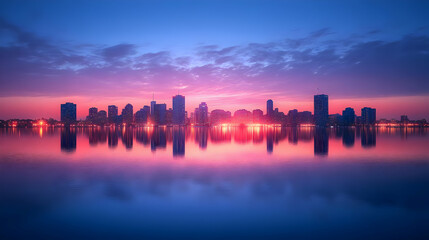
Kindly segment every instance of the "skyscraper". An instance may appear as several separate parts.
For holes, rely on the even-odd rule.
[[[109,105],[108,108],[108,119],[109,123],[116,123],[118,116],[118,107],[114,105]]]
[[[61,120],[64,125],[69,125],[76,122],[76,104],[68,102],[64,103],[66,104],[61,104]]]
[[[274,111],[273,108],[273,100],[269,99],[268,101],[267,99],[267,117],[269,121],[272,119]]]
[[[367,125],[371,125],[375,124],[376,120],[376,110],[375,108],[365,107],[361,109],[362,123],[362,124]]]
[[[181,125],[185,124],[185,97],[181,95],[177,95],[173,97],[173,124]]]
[[[97,118],[98,110],[99,109],[95,107],[91,107],[90,109],[89,107],[89,112],[87,118],[87,120],[93,123],[95,123],[95,122]]]
[[[288,118],[288,124],[291,126],[296,126],[298,123],[298,110],[296,109],[294,109],[289,111],[287,117],[288,115],[287,120]]]
[[[208,107],[206,103],[205,102],[201,102],[203,103],[200,103],[198,109],[197,108],[195,112],[196,118],[197,125],[198,124],[203,125],[208,124]]]
[[[315,125],[318,126],[326,126],[328,122],[328,114],[329,111],[328,106],[328,95],[322,94],[320,95],[314,95],[314,113]]]
[[[166,104],[155,104],[154,107],[154,115],[153,113],[155,124],[160,125],[165,125],[166,123]]]
[[[355,124],[355,112],[353,108],[352,108],[349,107],[344,110],[343,109],[342,115],[342,119],[344,127],[345,126],[351,126]]]
[[[154,116],[154,112],[156,103],[157,102],[153,100],[152,102],[151,100],[150,111],[150,115],[153,116]]]
[[[123,110],[122,111],[122,119],[123,123],[125,123],[129,124],[133,122],[133,106],[131,104],[127,104]]]

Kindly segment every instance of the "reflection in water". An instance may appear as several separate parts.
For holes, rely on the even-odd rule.
[[[208,127],[196,127],[195,130],[195,141],[198,142],[199,146],[201,149],[205,149],[207,148],[208,134]]]
[[[342,129],[342,141],[344,146],[349,147],[353,147],[353,146],[355,142],[355,128],[351,127],[346,127]]]
[[[127,126],[123,128],[122,133],[122,141],[126,148],[128,149],[132,149],[133,145],[133,135],[134,129],[132,127],[128,126]]]
[[[328,153],[329,145],[328,130],[325,128],[321,128],[317,127],[316,129],[315,127],[314,138],[314,154],[317,155],[327,155]]]
[[[61,129],[61,150],[65,152],[72,152],[76,150],[76,142],[77,137],[76,130],[75,128],[71,128],[67,127]],[[41,127],[39,131],[43,131],[43,129]]]
[[[151,149],[152,151],[156,151],[158,149],[162,149],[166,148],[167,144],[166,135],[166,129],[163,127],[155,127],[154,126],[153,131],[151,138]]]
[[[184,156],[185,152],[185,127],[174,127],[173,130],[173,156]]]
[[[109,128],[108,131],[108,146],[111,148],[113,148],[117,146],[118,145],[118,141],[120,133],[118,129],[116,128]]]
[[[61,149],[65,152],[73,152],[76,148],[76,144],[78,136],[85,136],[88,140],[88,145],[94,147],[107,144],[109,148],[113,148],[117,147],[120,140],[125,148],[129,150],[133,148],[134,140],[138,143],[149,147],[154,152],[159,149],[165,149],[171,143],[173,156],[185,156],[186,142],[192,143],[192,139],[198,146],[202,150],[207,149],[209,144],[233,144],[246,145],[251,144],[255,145],[266,144],[266,153],[270,154],[275,152],[276,146],[282,142],[286,142],[293,145],[298,145],[308,143],[314,140],[314,155],[328,155],[330,141],[335,140],[339,140],[345,148],[355,148],[355,141],[360,139],[362,148],[372,148],[376,146],[376,141],[377,135],[383,134],[396,135],[402,139],[407,139],[408,136],[419,136],[423,137],[427,135],[427,129],[387,129],[370,127],[354,128],[356,127],[332,128],[266,127],[147,127],[117,127],[105,128],[101,127],[85,128],[65,128],[59,129],[61,136]],[[49,136],[55,135],[56,129],[51,128],[45,129],[43,128],[30,130],[35,134],[42,138]],[[1,134],[27,134],[26,131],[18,129],[9,129]]]
[[[361,133],[361,143],[363,147],[368,147],[366,148],[374,147],[376,144],[376,129],[373,127],[363,127]]]
[[[269,128],[267,131],[267,153],[272,153],[273,151],[274,145],[273,147],[274,143],[274,133],[272,128]]]

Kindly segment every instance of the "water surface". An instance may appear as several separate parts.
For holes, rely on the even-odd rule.
[[[241,127],[167,127],[163,128],[71,128],[0,129],[0,239],[124,239],[365,239],[429,239],[429,137],[427,129],[350,128],[326,129],[302,128]]]

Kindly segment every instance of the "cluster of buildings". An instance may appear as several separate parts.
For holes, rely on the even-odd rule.
[[[94,107],[90,108],[84,124],[104,125],[109,124],[166,125],[191,125],[204,126],[224,124],[244,125],[251,124],[277,124],[285,126],[310,125],[323,126],[352,126],[357,124],[362,125],[374,125],[376,122],[376,110],[373,108],[365,107],[361,109],[361,115],[357,116],[353,108],[347,108],[340,114],[335,114],[329,115],[329,100],[328,95],[314,95],[314,115],[309,111],[303,111],[301,112],[296,109],[290,110],[287,114],[280,112],[278,108],[274,108],[274,104],[273,100],[269,99],[266,104],[266,114],[260,109],[249,111],[245,109],[239,109],[233,113],[220,109],[215,109],[210,112],[207,103],[203,102],[189,115],[185,108],[185,97],[181,95],[172,96],[172,108],[167,109],[166,103],[156,103],[156,101],[151,101],[150,106],[144,106],[134,113],[134,109],[131,104],[127,104],[122,110],[120,114],[117,106],[113,105],[108,106],[107,112],[103,110],[100,111]],[[76,105],[72,103],[66,103],[61,105],[61,121],[65,124],[71,124],[76,122]]]
[[[158,103],[153,99],[149,105],[144,106],[135,112],[133,105],[127,104],[120,112],[118,107],[114,105],[108,105],[107,110],[100,110],[95,107],[89,108],[88,115],[84,121],[77,121],[76,110],[76,104],[68,102],[61,105],[61,125],[77,125],[81,126],[98,125],[102,126],[107,125],[132,125],[151,126],[174,125],[185,125],[208,126],[225,124],[238,125],[261,124],[271,124],[285,126],[336,126],[373,125],[404,126],[427,126],[426,120],[413,121],[409,120],[407,116],[401,116],[401,121],[381,119],[380,121],[376,121],[376,108],[365,107],[360,110],[360,115],[357,114],[354,109],[349,107],[344,109],[341,114],[329,114],[329,98],[327,94],[314,95],[314,112],[306,111],[291,110],[285,113],[274,107],[274,103],[272,99],[267,100],[265,115],[263,110],[259,109],[255,109],[251,111],[244,109],[239,109],[233,113],[220,109],[215,109],[210,112],[206,102],[201,102],[197,108],[189,114],[186,110],[185,105],[185,96],[181,95],[172,96],[172,108],[167,108],[167,104],[163,103]],[[0,126],[12,127],[20,125],[27,126],[38,124],[29,120],[24,123],[10,120],[8,121],[0,121]]]

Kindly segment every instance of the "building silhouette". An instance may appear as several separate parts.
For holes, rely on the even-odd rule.
[[[362,119],[361,120],[363,125],[371,125],[375,124],[376,120],[376,110],[375,108],[365,107],[361,109],[361,115]]]
[[[273,107],[273,100],[269,99],[268,101],[267,99],[267,118],[269,122],[271,122],[273,117],[274,112]]]
[[[108,120],[107,116],[107,112],[103,110],[102,110],[98,112],[97,115],[95,122],[97,124],[102,125],[106,124]]]
[[[69,102],[64,103],[66,104],[61,104],[61,121],[64,125],[68,125],[72,124],[76,122],[76,104]]]
[[[152,102],[151,100],[150,107],[150,112],[151,110],[150,114],[153,118],[154,114],[154,113],[156,102],[154,99]]]
[[[111,123],[117,123],[118,117],[118,107],[114,105],[109,105],[108,108],[108,122]]]
[[[123,110],[122,111],[122,122],[128,124],[134,123],[133,122],[133,106],[131,104],[127,104]]]
[[[328,105],[328,95],[322,94],[320,95],[314,95],[314,115],[315,125],[318,126],[326,126],[328,123],[329,110]]]
[[[135,122],[138,123],[142,123],[146,124],[148,122],[150,115],[150,108],[149,106],[145,106],[135,113]]]
[[[186,124],[185,123],[185,97],[181,95],[175,95],[177,96],[173,96],[173,124],[182,125]]]
[[[195,109],[195,116],[196,124],[203,125],[205,125],[209,123],[208,114],[208,107],[206,103],[205,102],[201,102],[203,103],[200,103],[198,108]]]
[[[166,112],[167,112],[166,108],[166,104],[155,104],[154,107],[153,115],[154,117],[154,123],[157,125],[165,125],[166,123]]]
[[[352,108],[349,107],[344,110],[343,109],[342,116],[342,125],[347,126],[351,126],[355,124],[355,112],[353,108]]]
[[[298,124],[298,110],[296,109],[294,109],[289,111],[287,117],[288,115],[287,119],[288,121],[288,125],[293,126],[297,126]]]
[[[94,107],[90,107],[92,108],[89,108],[87,119],[89,121],[92,123],[95,123],[96,121],[97,116],[98,112],[98,108]]]
[[[401,124],[408,124],[409,123],[409,119],[407,115],[401,115],[401,121],[400,119]]]
[[[311,112],[309,111],[304,111],[302,112],[298,112],[298,120],[299,124],[309,124],[313,122],[313,116]]]

